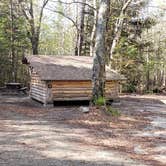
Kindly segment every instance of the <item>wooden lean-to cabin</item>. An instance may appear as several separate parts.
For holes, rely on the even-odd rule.
[[[45,105],[51,103],[55,101],[76,100],[88,100],[91,98],[92,90],[92,85],[91,81],[92,75],[92,70],[93,58],[85,56],[36,56],[31,56],[27,57],[24,61],[29,66],[31,73],[30,93],[30,97],[41,102]],[[106,98],[111,99],[118,96],[119,89],[119,85],[120,81],[124,79],[121,75],[114,71],[107,68],[106,71]]]

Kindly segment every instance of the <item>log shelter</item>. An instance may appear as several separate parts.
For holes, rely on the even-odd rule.
[[[92,73],[93,57],[83,56],[54,56],[36,55],[26,56],[26,63],[29,67],[31,76],[30,91],[30,97],[38,101],[43,103],[45,105],[52,103],[55,101],[76,100],[90,100],[92,92],[92,81],[91,83]],[[125,79],[124,77],[115,71],[110,69],[107,66],[106,71],[106,84],[105,95],[107,99],[111,99],[118,96],[120,86],[120,82]]]

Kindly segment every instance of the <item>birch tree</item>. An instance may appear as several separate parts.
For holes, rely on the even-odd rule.
[[[132,1],[133,0],[127,0],[124,4],[121,10],[119,17],[116,22],[115,25],[114,33],[114,37],[111,45],[110,54],[110,59],[112,59],[113,53],[118,42],[120,37],[123,26],[124,19],[126,15],[126,11],[128,7]]]
[[[96,30],[95,45],[93,64],[93,68],[92,83],[92,103],[95,104],[95,101],[101,97],[104,97],[105,95],[105,81],[106,77],[105,66],[105,51],[104,53],[105,47],[105,37],[106,27],[106,23],[107,17],[106,19],[107,14],[108,4],[109,4],[109,0],[100,0],[99,5],[98,18],[96,26]]]
[[[93,56],[94,50],[94,43],[96,31],[96,27],[97,15],[97,0],[93,0],[93,5],[95,9],[93,11],[94,13],[93,26],[90,39],[90,56]]]

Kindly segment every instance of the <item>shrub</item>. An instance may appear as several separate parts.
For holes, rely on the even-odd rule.
[[[123,92],[131,93],[136,92],[136,86],[132,84],[127,84],[123,86]]]

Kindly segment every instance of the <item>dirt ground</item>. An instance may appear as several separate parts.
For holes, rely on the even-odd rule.
[[[100,110],[91,110],[91,112],[86,114],[81,112],[79,106],[45,108],[40,104],[26,97],[14,97],[0,96],[0,166],[85,166],[157,166],[166,166],[166,96],[161,96],[149,95],[145,96],[133,95],[124,95],[120,97],[120,103],[113,103],[113,106],[121,112],[120,117],[112,117],[107,115]]]

